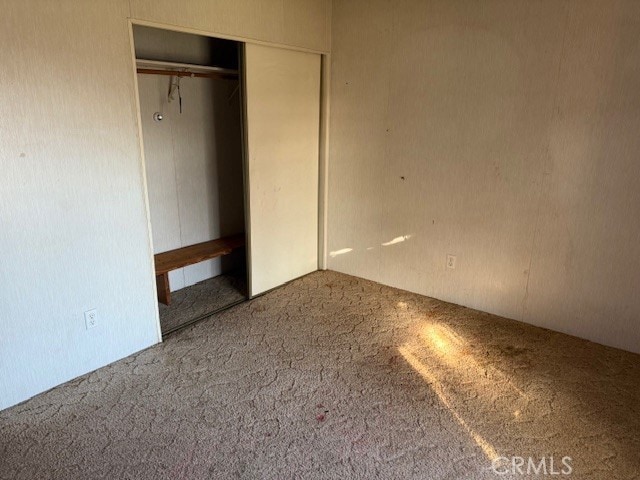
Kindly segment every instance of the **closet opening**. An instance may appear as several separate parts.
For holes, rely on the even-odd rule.
[[[161,328],[163,336],[247,299],[247,264],[245,226],[245,185],[243,168],[241,43],[233,41],[143,26],[134,25],[133,29],[145,164]]]

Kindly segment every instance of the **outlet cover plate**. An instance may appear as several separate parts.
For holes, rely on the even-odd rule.
[[[455,269],[456,267],[456,265],[457,257],[453,255],[449,254],[448,253],[446,260],[446,265],[448,269]]]

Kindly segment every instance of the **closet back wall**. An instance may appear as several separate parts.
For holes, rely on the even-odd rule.
[[[178,98],[167,104],[169,76],[138,75],[149,201],[153,239],[154,253],[159,253],[244,231],[243,183],[240,121],[240,105],[238,100],[237,81],[183,78],[181,84],[183,112],[179,112]],[[222,273],[222,259],[218,258],[169,272],[172,292]],[[153,112],[162,112],[164,117],[160,123],[153,120]]]
[[[154,254],[230,235],[244,232],[244,220],[242,150],[239,86],[239,80],[229,80],[185,77],[180,80],[182,107],[181,114],[177,92],[174,100],[169,101],[168,92],[172,76],[138,74],[138,82],[145,153],[145,158]],[[144,59],[166,59],[184,63],[207,64],[212,56],[210,50],[214,48],[208,38],[141,27],[134,27],[136,57]],[[171,291],[177,290],[222,273],[223,260],[218,258],[169,272]],[[224,266],[228,270],[237,266],[237,257],[225,257]],[[162,122],[153,121],[154,112],[162,112]]]

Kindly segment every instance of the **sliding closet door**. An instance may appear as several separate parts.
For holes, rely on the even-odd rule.
[[[256,295],[318,269],[318,181],[320,82],[320,55],[263,46],[247,44],[245,51],[247,174],[249,214],[250,295]]]

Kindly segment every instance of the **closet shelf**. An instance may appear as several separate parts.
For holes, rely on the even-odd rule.
[[[245,245],[245,235],[243,233],[180,248],[155,255],[155,264],[156,274],[162,274],[177,269],[230,253],[234,250]]]
[[[225,78],[233,79],[238,77],[238,70],[193,64],[141,59],[136,59],[137,73],[145,74],[166,75],[185,77]]]
[[[235,250],[245,246],[245,234],[242,233],[176,249],[158,254],[154,256],[155,264],[157,292],[159,301],[166,305],[170,305],[171,299],[168,273],[173,270],[191,265],[207,260],[230,254]]]

